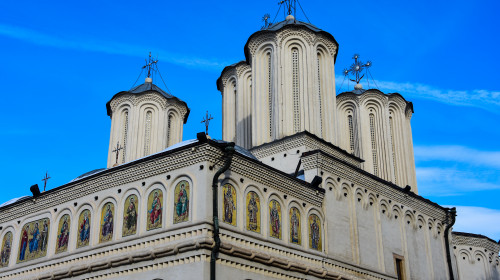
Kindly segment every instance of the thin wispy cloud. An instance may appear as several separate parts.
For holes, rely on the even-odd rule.
[[[415,146],[414,151],[415,161],[451,161],[469,164],[472,165],[496,168],[500,169],[500,151],[486,151],[474,149],[462,146]]]
[[[170,63],[192,68],[197,68],[212,71],[220,71],[228,63],[220,61],[210,60],[182,54],[174,53],[164,49],[155,48],[150,46],[142,46],[102,40],[98,40],[91,38],[74,38],[55,36],[29,29],[0,23],[0,36],[21,40],[32,44],[63,49],[68,49],[80,51],[85,51],[98,52],[119,55],[133,56],[142,58],[146,52],[151,51],[159,54],[161,60]]]
[[[457,217],[456,222],[453,228],[453,231],[467,232],[470,233],[481,234],[486,236],[494,240],[500,240],[500,223],[492,221],[500,221],[500,210],[481,207],[465,206],[444,206],[447,207],[457,207]]]
[[[419,194],[425,196],[455,196],[464,195],[472,192],[490,190],[496,190],[500,189],[500,183],[497,172],[489,170],[473,170],[449,167],[441,167],[434,166],[430,167],[417,167],[416,172],[418,183]]]
[[[484,109],[494,113],[500,113],[500,91],[491,91],[482,89],[470,90],[464,90],[442,89],[432,86],[418,83],[382,81],[383,80],[375,80],[376,86],[386,93],[390,93],[397,92],[401,94],[408,100],[414,99],[425,99],[440,102],[451,105],[462,106],[470,106]],[[342,86],[343,76],[336,76],[336,84],[346,90],[347,86],[346,81]]]

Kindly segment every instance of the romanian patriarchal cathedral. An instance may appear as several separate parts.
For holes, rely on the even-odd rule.
[[[0,279],[109,279],[174,280],[347,279],[500,279],[499,254],[500,244],[480,234],[452,232],[456,214],[455,209],[446,208],[418,195],[412,139],[411,120],[414,107],[401,94],[363,88],[358,83],[354,90],[337,94],[335,86],[335,64],[339,45],[330,33],[288,15],[284,21],[269,24],[249,37],[244,47],[244,60],[224,68],[216,84],[222,96],[223,130],[222,140],[213,139],[203,132],[183,142],[183,128],[190,111],[187,103],[161,89],[148,76],[143,84],[112,95],[106,107],[111,123],[107,168],[90,171],[63,185],[42,193],[32,186],[33,196],[14,199],[0,206],[0,238],[1,246]]]

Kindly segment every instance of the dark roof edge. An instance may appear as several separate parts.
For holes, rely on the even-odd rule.
[[[285,24],[280,28],[276,30],[260,30],[252,34],[248,39],[244,47],[245,61],[246,59],[247,64],[251,65],[249,52],[248,51],[248,45],[252,38],[259,35],[269,33],[277,32],[283,29],[293,27],[297,27],[307,29],[315,33],[318,33],[323,35],[333,41],[337,48],[337,50],[334,56],[334,65],[336,62],[337,55],[339,51],[339,45],[335,38],[329,33],[325,31],[321,30],[314,30],[310,28],[305,25],[299,24]]]
[[[220,76],[219,77],[216,81],[217,90],[221,91],[221,95],[222,93],[222,78],[225,72],[229,71],[231,69],[235,68],[239,65],[242,64],[246,64],[246,61],[242,60],[243,61],[240,61],[231,65],[224,67],[224,68],[221,72]]]
[[[485,239],[492,242],[496,244],[500,244],[500,239],[498,242],[486,236],[480,234],[476,234],[463,232],[459,232],[453,231],[452,234],[453,235],[463,236],[470,237]]]
[[[364,175],[365,175],[373,179],[391,187],[392,188],[398,191],[401,191],[408,195],[413,197],[426,203],[430,204],[443,210],[444,211],[448,212],[448,208],[446,208],[430,200],[418,195],[413,192],[409,191],[410,192],[404,192],[404,189],[398,186],[391,182],[387,181],[372,174],[364,170],[344,161],[340,159],[334,157],[320,150],[315,150],[303,153],[302,157],[312,155],[317,153],[321,153],[323,155],[333,159],[349,166],[353,168]]]
[[[345,150],[325,140],[310,132],[306,130],[305,130],[295,134],[283,137],[283,138],[262,144],[258,146],[252,147],[249,151],[265,147],[266,146],[282,141],[286,140],[293,137],[302,135],[303,134],[309,136],[322,143],[340,152],[345,155],[354,159],[360,162],[360,163],[365,162],[364,160],[354,155],[349,153]]]
[[[358,94],[354,93],[350,91],[343,92],[338,94],[336,97],[337,98],[344,95],[360,96],[368,92],[374,92],[379,93],[390,98],[392,96],[396,96],[400,97],[406,102],[406,106],[405,111],[409,109],[410,109],[413,114],[414,112],[413,103],[409,101],[406,100],[401,94],[396,92],[394,93],[390,93],[386,94],[378,89],[371,88],[373,89],[368,89],[363,92],[364,93]]]
[[[159,92],[155,90],[149,90],[139,93],[132,93],[128,91],[122,91],[115,94],[106,104],[107,116],[111,116],[112,113],[110,105],[111,101],[115,98],[126,94],[136,95],[140,95],[145,94],[150,92],[154,92],[159,94],[166,99],[172,99],[180,103],[186,107],[187,111],[183,118],[184,125],[185,124],[186,124],[188,117],[190,113],[190,109],[187,105],[187,103],[174,96],[170,98],[167,97],[160,92]]]

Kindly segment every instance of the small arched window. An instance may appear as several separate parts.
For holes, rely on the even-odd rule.
[[[397,173],[397,170],[396,153],[395,146],[396,146],[394,140],[395,142],[394,135],[394,121],[392,117],[389,117],[390,135],[391,142],[392,148],[392,152],[393,164],[394,174],[395,184],[399,183],[398,182]]]
[[[370,130],[371,142],[372,157],[373,163],[373,169],[374,175],[378,175],[378,171],[377,154],[376,135],[375,130],[375,118],[374,114],[370,114],[369,117]]]
[[[269,135],[271,139],[272,137],[273,125],[273,105],[272,84],[272,65],[271,54],[269,51],[266,56],[266,61],[267,67],[266,72],[267,70],[267,83],[268,91],[267,89],[268,95],[268,101],[269,121]]]
[[[322,135],[322,94],[321,89],[322,91],[321,82],[322,82],[321,75],[322,74],[321,69],[322,66],[321,61],[321,55],[319,52],[317,55],[317,69],[318,89],[318,97],[319,113],[320,117],[319,121],[320,127],[320,132]]]
[[[300,95],[299,72],[299,51],[295,47],[292,51],[292,85],[293,101],[294,123],[294,132],[296,133],[300,131]]]
[[[172,144],[172,126],[172,118],[173,118],[172,114],[170,114],[168,115],[167,124],[167,146],[173,145]]]
[[[145,156],[149,155],[150,151],[151,138],[152,118],[152,113],[151,111],[147,111],[146,113],[145,124],[144,149],[144,156]]]
[[[129,119],[128,110],[125,110],[123,114],[122,133],[123,135],[122,140],[123,146],[122,159],[122,163],[124,163],[126,159],[127,142],[128,134],[128,127]]]
[[[350,149],[351,153],[353,153],[355,148],[354,141],[354,134],[353,119],[352,115],[348,115],[348,125],[349,133]]]

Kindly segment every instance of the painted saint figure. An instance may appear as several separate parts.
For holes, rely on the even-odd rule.
[[[69,239],[69,222],[68,224],[69,215],[64,215],[62,219],[62,224],[61,224],[57,240],[57,244],[56,253],[65,251],[67,248],[68,243]]]
[[[224,222],[226,223],[235,225],[235,222],[233,222],[233,213],[236,209],[234,200],[233,195],[233,188],[231,185],[227,184],[226,186],[225,184],[224,201]]]
[[[281,239],[281,229],[280,214],[279,205],[276,200],[272,200],[270,210],[270,221],[271,237],[275,237],[276,238]]]
[[[30,229],[28,224],[23,230],[21,240],[20,247],[20,251],[19,260],[21,261],[25,260],[25,255],[28,244],[28,233]]]
[[[153,197],[151,202],[151,206],[148,211],[149,217],[148,226],[147,230],[153,229],[157,229],[155,228],[161,227],[162,212],[161,197],[161,191],[157,190],[153,192]]]
[[[83,218],[80,223],[79,228],[79,238],[78,242],[77,247],[82,247],[88,245],[90,236],[90,221],[89,212],[90,211],[86,210],[83,213]]]
[[[290,219],[290,228],[291,226],[290,232],[290,236],[291,242],[296,244],[300,244],[300,216],[297,215],[299,215],[297,212],[297,208],[293,207],[292,209],[292,213]]]
[[[130,195],[128,201],[128,207],[126,207],[124,218],[124,223],[123,236],[127,236],[130,235],[135,234],[137,225],[137,211],[135,201],[135,195]]]
[[[248,212],[248,228],[246,229],[253,231],[259,231],[258,228],[259,227],[258,220],[258,213],[259,209],[258,202],[258,198],[254,192],[250,192],[250,199],[249,199],[247,208]]]
[[[175,204],[175,208],[174,223],[176,223],[183,222],[188,220],[189,212],[189,205],[188,190],[189,186],[186,181],[183,181],[179,183],[180,185],[180,189],[177,196]]]
[[[100,240],[101,242],[106,241],[112,239],[113,231],[113,216],[112,205],[113,204],[109,203],[105,206],[105,211],[103,214],[102,222],[102,226]]]
[[[320,223],[319,218],[315,215],[311,215],[310,218],[310,245],[312,249],[321,250],[320,245],[321,240],[320,231]]]
[[[39,246],[40,234],[38,224],[38,222],[36,222],[33,230],[31,233],[32,237],[29,242],[29,250],[30,254],[35,252],[37,251]]]
[[[48,227],[47,220],[44,220],[43,222],[42,231],[40,237],[40,243],[41,241],[40,247],[40,251],[45,251],[48,239]]]
[[[8,232],[4,237],[2,248],[0,256],[0,260],[1,260],[0,266],[3,267],[8,266],[11,251],[12,237],[12,233],[10,232]]]

